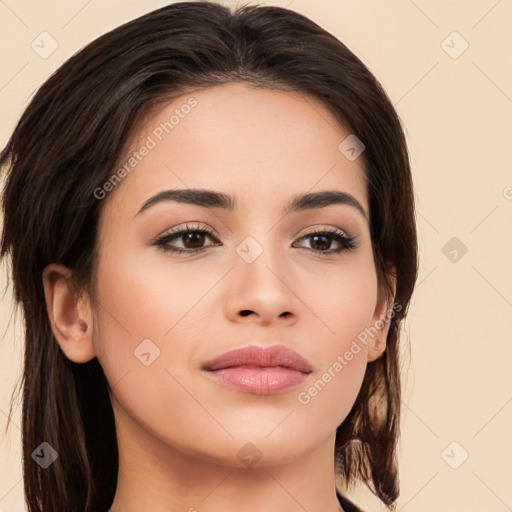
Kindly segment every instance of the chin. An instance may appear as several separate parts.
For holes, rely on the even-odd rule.
[[[290,431],[284,431],[280,433],[274,432],[269,435],[268,431],[255,430],[246,436],[238,435],[234,438],[225,439],[209,439],[209,444],[204,451],[196,452],[196,456],[208,462],[231,467],[246,468],[255,467],[260,468],[277,466],[290,463],[302,456],[315,446],[323,442],[319,439],[315,439],[305,433],[300,436],[290,436]]]

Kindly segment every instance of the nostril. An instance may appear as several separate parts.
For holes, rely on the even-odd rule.
[[[252,311],[248,310],[243,310],[240,312],[242,316],[246,316],[252,313]]]

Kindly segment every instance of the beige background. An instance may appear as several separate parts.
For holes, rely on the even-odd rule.
[[[370,67],[386,89],[406,126],[417,194],[417,213],[421,254],[420,279],[406,328],[410,346],[405,383],[403,431],[400,454],[402,492],[397,510],[408,512],[441,512],[506,511],[512,509],[512,445],[511,441],[512,411],[512,186],[511,153],[512,76],[511,65],[512,31],[512,0],[437,1],[427,0],[372,1],[310,0],[260,1],[289,8],[305,14],[340,38]],[[21,112],[38,86],[67,58],[85,44],[111,28],[169,2],[142,0],[108,0],[28,1],[0,0],[0,144],[3,148]],[[0,441],[0,512],[24,511],[20,454],[19,409],[6,437]],[[21,330],[11,322],[0,344],[0,428],[4,431],[10,395],[21,366]],[[56,51],[44,60],[31,47],[31,43],[45,30],[59,43]],[[354,490],[353,497],[370,512],[382,509],[365,489]],[[2,335],[11,314],[10,289],[0,306]],[[445,245],[454,236],[459,247]],[[466,453],[470,456],[457,469],[451,468],[461,462]],[[461,255],[460,244],[467,246],[467,254]]]

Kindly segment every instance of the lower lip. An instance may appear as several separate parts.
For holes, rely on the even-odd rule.
[[[268,395],[280,393],[301,384],[308,376],[308,374],[290,368],[280,367],[267,367],[258,369],[243,367],[231,367],[207,372],[210,376],[220,384],[226,387],[240,391],[260,395]]]

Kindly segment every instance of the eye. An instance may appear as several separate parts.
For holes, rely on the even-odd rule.
[[[354,239],[342,231],[336,228],[329,228],[323,230],[310,233],[303,236],[298,240],[310,240],[310,250],[322,255],[327,255],[350,251],[356,248],[357,246],[354,241]],[[333,242],[339,247],[332,249]]]
[[[214,231],[210,229],[197,226],[190,226],[187,224],[185,228],[177,228],[155,240],[152,245],[159,247],[165,252],[175,253],[178,254],[183,253],[196,254],[204,251],[207,247],[211,246],[220,245],[217,239],[214,235]],[[303,240],[310,240],[310,247],[303,247],[318,254],[326,256],[350,251],[357,247],[353,238],[337,228],[329,228],[323,230],[312,232],[299,238],[299,242]],[[204,245],[207,237],[217,242],[209,245]],[[333,244],[339,247],[332,248]]]
[[[213,230],[196,226],[190,226],[187,224],[185,228],[179,228],[170,232],[155,240],[152,244],[161,248],[164,252],[179,253],[198,253],[203,251],[207,246],[203,247],[206,238],[216,239],[213,235]],[[171,242],[176,243],[175,240],[183,245],[179,247],[171,245]]]

